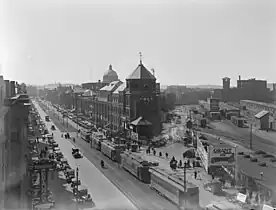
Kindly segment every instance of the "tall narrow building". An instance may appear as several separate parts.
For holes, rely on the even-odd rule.
[[[161,128],[161,119],[160,106],[158,85],[157,85],[155,76],[142,64],[142,60],[138,66],[126,80],[126,97],[127,105],[130,111],[129,117],[131,122],[129,123],[139,128],[135,131],[141,135],[155,135],[159,133]]]

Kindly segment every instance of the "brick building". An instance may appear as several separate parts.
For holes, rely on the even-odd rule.
[[[240,75],[237,81],[237,87],[230,87],[230,78],[226,77],[223,78],[223,89],[216,89],[213,96],[217,98],[219,98],[223,101],[231,101],[250,100],[268,102],[273,100],[272,93],[267,86],[267,81],[263,80],[256,80],[255,78],[246,80],[242,80]]]
[[[29,98],[27,94],[15,95],[21,91],[25,91],[13,81],[5,80],[3,84],[3,78],[1,78],[1,117],[0,122],[1,142],[0,146],[1,160],[1,180],[0,184],[1,188],[1,197],[0,202],[5,209],[25,209],[27,204],[27,193],[29,178],[27,175],[27,167],[25,155],[28,153],[27,147],[28,137],[28,126],[29,102]]]
[[[77,107],[81,107],[82,112],[91,113],[90,120],[95,124],[113,133],[117,133],[129,130],[136,132],[141,138],[146,137],[150,137],[153,135],[159,134],[161,129],[161,122],[160,101],[159,97],[160,93],[160,84],[156,82],[156,78],[141,62],[129,77],[123,82],[119,80],[112,81],[107,85],[96,91],[96,96],[87,97],[80,94],[74,94]]]

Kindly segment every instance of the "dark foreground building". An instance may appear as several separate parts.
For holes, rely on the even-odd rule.
[[[1,142],[0,146],[1,160],[1,200],[0,200],[2,209],[26,209],[27,203],[27,193],[29,178],[28,180],[27,171],[26,158],[25,156],[28,152],[27,148],[28,138],[28,122],[29,108],[30,104],[28,95],[24,94],[19,94],[22,90],[18,84],[13,81],[3,80],[1,76],[1,106],[0,104],[1,112],[0,111],[1,118]]]

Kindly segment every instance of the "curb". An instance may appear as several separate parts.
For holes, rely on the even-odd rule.
[[[107,179],[122,193],[125,197],[129,199],[132,204],[139,210],[142,210],[132,197],[133,196],[128,195],[122,188],[121,186],[120,188],[120,184],[119,184],[113,180],[108,178],[105,173],[101,170],[85,156],[83,151],[81,150],[79,150],[83,153],[83,157],[84,155],[92,165],[93,164],[102,174]],[[79,148],[79,146],[75,143],[71,140],[73,139],[65,139],[67,140],[74,146]],[[58,130],[61,134],[62,133],[57,126],[56,126],[57,128],[57,132]],[[68,124],[70,124],[73,128],[75,127],[71,125],[72,124],[68,122]],[[76,137],[80,140],[83,140],[78,138],[80,137]],[[61,124],[61,126],[62,126],[64,127],[65,126]],[[43,110],[46,114],[48,112],[46,112]],[[56,124],[54,121],[53,124]],[[85,151],[88,152],[89,154],[89,151]],[[111,165],[106,165],[109,166]],[[93,149],[92,147],[91,149]],[[112,168],[111,166],[110,168]]]

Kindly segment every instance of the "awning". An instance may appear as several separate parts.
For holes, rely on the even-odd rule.
[[[131,124],[136,126],[143,125],[152,125],[152,123],[144,119],[142,118],[144,117],[140,117],[135,120],[131,122]]]

